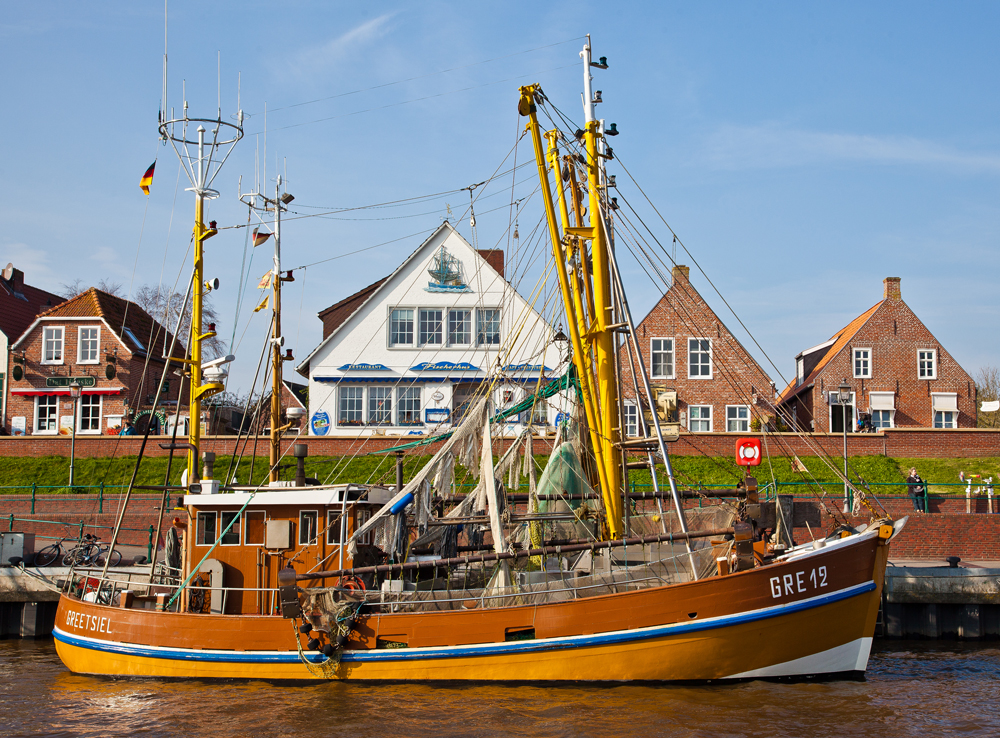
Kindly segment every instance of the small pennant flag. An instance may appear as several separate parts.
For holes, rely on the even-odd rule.
[[[267,289],[271,284],[272,272],[267,272],[261,279],[258,285],[258,289]]]
[[[153,179],[155,167],[155,160],[146,171],[140,181],[140,187],[144,194],[148,196],[150,187]]]
[[[260,232],[259,229],[254,229],[253,234],[253,246],[256,247],[266,242],[267,240],[272,234],[268,232]]]
[[[253,311],[255,313],[267,308],[269,300],[270,295],[265,295],[264,299],[261,302]]]

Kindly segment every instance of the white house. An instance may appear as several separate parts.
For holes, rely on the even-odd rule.
[[[509,407],[564,370],[561,345],[553,340],[555,329],[504,279],[503,251],[477,251],[446,221],[389,276],[319,313],[324,322],[324,340],[296,369],[309,379],[309,433],[314,435],[425,434],[448,428],[459,419],[470,402],[489,388],[494,409]],[[533,423],[541,429],[553,426],[568,402],[562,394],[535,405]],[[512,432],[529,419],[523,415],[510,418],[508,426]]]

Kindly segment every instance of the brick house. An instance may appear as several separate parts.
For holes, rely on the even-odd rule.
[[[883,299],[824,342],[800,353],[796,358],[796,377],[782,393],[778,403],[784,417],[803,430],[821,432],[843,432],[844,408],[836,403],[837,387],[845,380],[851,387],[851,403],[845,407],[850,430],[856,430],[859,412],[870,412],[874,428],[910,427],[975,428],[977,419],[976,388],[971,377],[945,349],[901,298],[900,278],[885,278]]]
[[[11,368],[10,344],[18,339],[31,324],[39,313],[64,301],[64,298],[24,283],[24,273],[9,263],[0,276],[0,429],[9,430],[9,421],[7,412],[8,392],[8,380]]]
[[[169,333],[139,306],[122,298],[92,288],[39,314],[12,346],[12,369],[9,408],[10,421],[30,434],[69,435],[74,422],[69,386],[74,380],[83,385],[74,423],[78,434],[96,434],[112,432],[126,419],[137,420],[152,414],[158,418],[161,430],[166,419],[162,410],[153,411],[154,397],[165,363],[162,358],[171,338]],[[178,370],[169,377],[158,405],[175,406],[179,392],[183,392],[182,401],[186,401],[186,383],[180,375],[183,366],[178,365]],[[186,349],[178,343],[174,349],[174,356],[184,359]]]
[[[753,418],[764,419],[773,412],[774,383],[708,305],[690,282],[689,266],[674,266],[672,285],[636,328],[643,358],[658,405],[666,410],[669,420],[680,423],[682,429],[693,433],[748,432]],[[638,394],[632,380],[629,349],[624,345],[621,350],[622,383],[626,417],[626,435],[638,436],[640,412],[635,398],[644,394],[640,383]]]

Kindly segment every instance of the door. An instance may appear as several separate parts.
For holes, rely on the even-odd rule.
[[[853,404],[845,406],[833,403],[830,407],[831,413],[831,432],[836,433],[844,433],[844,425],[845,413],[848,422],[847,431],[852,433],[855,429],[854,424],[854,409]]]

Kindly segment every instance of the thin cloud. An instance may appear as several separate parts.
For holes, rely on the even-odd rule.
[[[906,136],[883,136],[803,131],[772,124],[756,126],[722,126],[708,136],[702,154],[713,167],[727,170],[795,167],[842,162],[854,162],[887,165],[907,165],[943,168],[966,172],[1000,172],[1000,154],[989,152],[966,152],[931,141]]]
[[[399,12],[395,11],[380,15],[353,28],[321,45],[301,50],[289,62],[293,72],[313,74],[325,70],[336,64],[358,49],[386,35],[390,29],[390,22]]]

